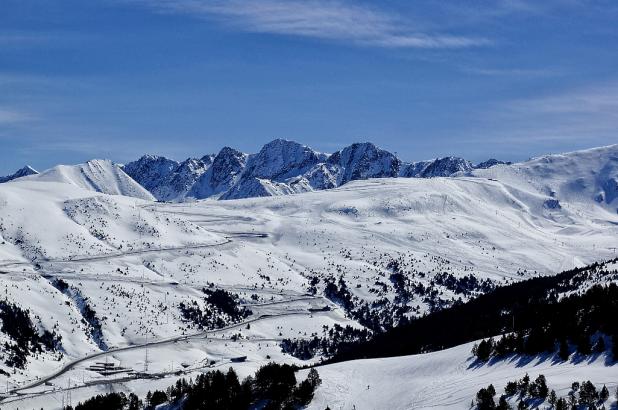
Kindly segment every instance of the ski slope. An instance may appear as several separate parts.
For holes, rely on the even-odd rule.
[[[479,365],[470,354],[474,342],[433,353],[382,359],[359,360],[316,367],[323,381],[308,409],[323,410],[328,406],[332,409],[357,410],[384,408],[386,402],[391,409],[468,409],[478,390],[493,384],[497,392],[496,401],[503,392],[507,382],[519,380],[527,373],[532,381],[541,374],[546,377],[549,390],[553,389],[559,397],[566,397],[573,382],[592,381],[599,389],[604,385],[614,393],[618,384],[616,366],[607,366],[603,355],[587,360],[572,359],[564,363],[551,357],[515,358]],[[517,404],[514,397],[510,403],[514,408]],[[606,404],[615,403],[613,395]],[[299,376],[304,378],[306,371],[302,371]]]

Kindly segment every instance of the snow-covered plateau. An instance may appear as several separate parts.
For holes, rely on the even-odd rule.
[[[276,139],[258,154],[248,155],[229,149],[182,165],[153,155],[123,167],[101,159],[74,166],[59,166],[36,175],[34,170],[0,185],[0,309],[0,405],[1,409],[60,408],[100,393],[123,391],[145,396],[148,391],[167,388],[180,377],[191,378],[206,371],[233,367],[244,378],[271,361],[304,366],[319,363],[323,354],[300,359],[282,349],[282,342],[329,336],[328,332],[341,326],[378,332],[397,326],[401,322],[468,301],[497,287],[618,258],[618,145],[556,155],[548,155],[515,164],[493,163],[475,168],[465,161],[406,164],[372,145],[356,144],[329,156],[299,145]],[[468,408],[477,391],[491,383],[500,391],[509,380],[546,375],[548,386],[564,397],[572,382],[587,379],[616,391],[618,368],[603,355],[560,361],[544,356],[478,363],[471,353],[473,342],[439,351],[402,357],[348,361],[316,367],[322,379],[309,409],[375,409]],[[448,177],[434,177],[439,167],[448,168]],[[14,317],[23,318],[18,327],[5,325]]]

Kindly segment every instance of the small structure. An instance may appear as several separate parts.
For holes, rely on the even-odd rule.
[[[132,369],[123,367],[117,366],[113,363],[103,362],[98,362],[93,365],[89,366],[87,369],[91,371],[94,371],[104,376],[112,375],[122,373],[128,373],[133,371]]]
[[[329,311],[331,310],[330,306],[327,305],[319,308],[309,308],[308,311],[311,312],[324,312]]]

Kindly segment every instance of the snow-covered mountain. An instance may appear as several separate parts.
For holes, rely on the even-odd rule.
[[[509,162],[503,161],[492,158],[490,159],[482,162],[473,166],[476,169],[485,169],[490,168],[496,165],[511,165],[511,162]]]
[[[160,156],[146,155],[138,160],[124,165],[123,170],[135,180],[154,195],[156,199],[168,201],[183,198],[193,189],[199,179],[213,163],[214,156],[207,155],[199,159],[195,158],[190,158],[180,163]]]
[[[237,183],[242,173],[246,166],[248,155],[229,147],[224,147],[213,159],[211,165],[205,173],[198,179],[189,192],[188,196],[198,199],[216,197],[226,192]]]
[[[297,176],[302,175],[308,171],[317,164],[326,160],[327,156],[316,152],[310,148],[301,144],[291,141],[281,139],[277,139],[264,145],[258,153],[250,157],[245,170],[243,174],[243,178],[253,178],[268,179],[277,182],[283,182]]]
[[[0,177],[0,183],[4,183],[12,180],[26,176],[39,174],[38,173],[38,171],[37,171],[33,168],[27,165],[22,168],[18,170],[14,173],[10,175],[2,177]]]
[[[470,172],[473,168],[472,163],[462,158],[454,157],[445,157],[433,160],[416,162],[404,165],[400,171],[399,176],[404,177],[423,178],[444,177],[448,177],[460,172]]]
[[[500,165],[485,169],[474,170],[470,174],[474,176],[494,179],[511,185],[522,191],[534,190],[542,193],[549,198],[544,205],[548,208],[559,208],[562,202],[589,203],[593,201],[602,206],[611,212],[618,212],[618,144],[602,147],[567,153],[541,156],[525,162],[513,164],[509,166]]]
[[[113,195],[121,195],[150,200],[154,200],[154,196],[147,190],[124,172],[120,166],[108,160],[92,160],[83,164],[73,165],[59,165],[43,172],[38,174],[25,177],[24,179],[49,182],[56,182],[70,184],[88,190]]]
[[[147,155],[124,166],[125,172],[147,189],[160,201],[180,201],[205,198],[232,199],[283,195],[335,188],[351,181],[373,178],[391,178],[395,177],[418,178],[446,177],[461,173],[467,173],[476,168],[485,168],[506,163],[496,160],[488,160],[475,167],[468,161],[458,157],[448,157],[405,164],[393,154],[370,143],[356,143],[332,154],[321,153],[299,143],[283,139],[276,139],[264,145],[257,154],[245,154],[226,146],[216,157],[208,156],[198,159],[191,159],[181,163],[158,156]]]
[[[130,163],[123,166],[123,170],[143,187],[152,192],[156,190],[176,169],[179,165],[178,161],[171,160],[161,156],[149,155],[145,155],[138,160]]]
[[[356,143],[335,153],[328,158],[327,164],[332,174],[337,175],[337,185],[342,185],[350,181],[357,180],[362,180],[372,178],[382,178],[397,177],[401,162],[390,152],[380,149],[371,143]]]
[[[272,165],[227,147],[209,161],[186,161],[185,172],[174,173],[181,165],[148,157],[134,168],[164,180],[201,171],[187,197],[198,184],[205,190],[194,196],[217,197],[243,186],[242,193],[271,195],[240,200],[159,203],[139,184],[110,161],[94,161],[76,166],[64,166],[0,185],[0,285],[7,305],[0,304],[0,316],[17,312],[28,333],[0,332],[0,386],[9,382],[11,392],[0,404],[4,408],[59,408],[50,398],[62,395],[70,380],[74,401],[106,391],[107,384],[144,396],[148,390],[165,389],[179,377],[194,378],[210,366],[234,367],[246,376],[268,361],[301,365],[313,364],[321,358],[300,359],[282,351],[283,340],[308,340],[314,335],[326,337],[339,326],[357,329],[387,327],[476,297],[495,287],[616,257],[618,145],[543,157],[517,164],[463,171],[446,178],[394,178],[402,169],[395,157],[368,144],[357,144],[329,157],[283,141],[270,148],[287,158]],[[493,369],[488,365],[468,370],[470,346],[457,350],[406,359],[379,361],[374,375],[360,362],[360,380],[380,390],[379,376],[417,370],[453,383],[466,383]],[[353,372],[354,364],[339,364],[324,369],[323,383],[312,406],[359,404],[347,396],[331,402],[340,382],[342,392],[357,393],[347,380],[338,380],[337,372]],[[94,365],[102,360],[133,370],[131,375],[102,375]],[[249,310],[236,318],[217,309],[214,290],[227,304]],[[468,403],[478,386],[470,382],[452,404]],[[426,403],[416,390],[420,379],[409,379],[415,397],[402,398],[400,403]],[[15,347],[23,334],[38,334],[24,352]],[[511,376],[522,377],[516,364],[501,363]],[[582,363],[559,364],[556,369],[581,369]]]

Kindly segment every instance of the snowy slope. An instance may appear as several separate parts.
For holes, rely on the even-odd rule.
[[[574,360],[565,363],[553,361],[550,357],[506,360],[491,364],[477,364],[470,353],[474,342],[442,351],[418,355],[381,359],[359,360],[318,367],[318,371],[323,381],[308,409],[324,410],[328,405],[331,409],[358,410],[383,408],[387,402],[390,409],[468,409],[478,390],[493,384],[498,394],[496,398],[502,393],[507,382],[521,379],[527,372],[532,380],[542,373],[547,379],[548,388],[555,390],[558,396],[566,397],[573,381],[590,380],[599,388],[605,384],[612,393],[616,390],[616,366],[606,366],[604,355],[585,361]],[[613,396],[606,405],[616,401]],[[517,406],[514,399],[510,405]],[[307,370],[299,375],[304,376]]]
[[[73,165],[59,165],[37,175],[33,175],[25,178],[34,181],[65,183],[70,184],[88,190],[113,195],[123,195],[148,200],[152,200],[155,198],[149,192],[124,172],[119,165],[115,164],[108,160],[92,160],[83,164]]]
[[[547,202],[546,207],[556,207],[563,203],[593,204],[595,202],[612,213],[618,213],[618,144],[602,147],[569,153],[543,156],[521,163],[510,165],[500,165],[482,170],[475,170],[471,174],[479,177],[495,179],[510,185],[519,190],[539,192],[556,200]],[[595,207],[584,207],[584,211]]]

